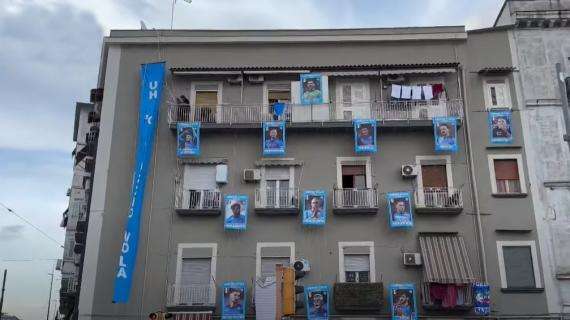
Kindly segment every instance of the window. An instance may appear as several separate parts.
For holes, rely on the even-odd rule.
[[[337,157],[337,185],[342,189],[351,189],[353,188],[362,189],[372,188],[370,157]]]
[[[217,253],[217,243],[178,243],[177,262],[175,284],[172,288],[172,295],[169,299],[169,303],[189,305],[211,305],[215,304],[215,280]]]
[[[215,122],[216,108],[221,102],[221,92],[222,84],[217,82],[197,82],[192,84],[191,102],[193,107],[195,108],[195,116],[196,120],[204,122]]]
[[[502,108],[511,108],[511,103],[510,98],[509,89],[504,79],[499,79],[495,80],[488,80],[484,82],[484,88],[485,102],[487,109]]]
[[[211,258],[183,258],[182,261],[181,276],[180,283],[183,287],[187,286],[191,286],[203,284],[210,284],[211,268]]]
[[[349,282],[362,283],[375,282],[375,268],[374,243],[370,241],[366,241],[362,242],[339,242],[339,276],[340,282]]]
[[[200,209],[219,208],[220,206],[221,196],[215,180],[216,174],[216,165],[185,165],[184,167],[182,189],[180,190],[181,196],[181,205],[176,207],[183,209]]]
[[[451,160],[450,156],[445,155],[443,156],[416,156],[416,164],[421,168],[416,179],[417,191],[415,199],[417,205],[423,208],[444,208],[461,207],[461,194],[460,190],[453,187],[452,171]]]
[[[534,241],[498,241],[497,244],[501,281],[501,285],[503,289],[530,289],[542,287],[540,276],[536,249]]]
[[[256,259],[256,277],[264,277],[275,276],[275,265],[280,264],[287,266],[292,265],[295,257],[295,246],[294,242],[257,242]]]
[[[259,198],[261,206],[265,208],[288,208],[295,205],[296,197],[296,189],[294,186],[294,166],[287,166],[273,167],[269,166],[267,167],[262,167]]]
[[[522,157],[520,154],[495,155],[488,155],[491,181],[492,193],[498,195],[515,195],[526,194],[526,188],[522,164]]]

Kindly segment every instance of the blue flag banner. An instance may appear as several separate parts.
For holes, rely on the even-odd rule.
[[[413,217],[411,199],[411,192],[392,192],[386,194],[387,203],[388,207],[389,221],[389,226],[392,228],[412,228],[414,224]]]
[[[241,231],[246,230],[248,213],[248,195],[226,195],[224,198],[225,217],[224,224],[224,230],[234,230]]]
[[[308,190],[303,192],[303,220],[302,218],[303,225],[310,226],[324,226],[326,222],[326,191],[320,190]]]
[[[490,314],[490,286],[485,283],[473,283],[474,305],[474,310],[476,315],[486,316]]]
[[[370,119],[357,119],[353,121],[354,127],[354,131],[355,153],[377,153],[377,125],[376,120]]]
[[[453,117],[434,117],[433,120],[434,133],[435,143],[435,151],[444,152],[457,152],[458,148],[457,139],[457,118]]]
[[[330,302],[329,285],[316,285],[314,286],[309,286],[305,287],[305,300],[307,312],[307,318],[310,320],[324,320],[329,319],[329,310]]]
[[[323,104],[323,92],[322,75],[319,73],[310,73],[306,74],[301,74],[300,77],[300,102],[304,105],[319,104]]]
[[[245,282],[241,281],[237,281],[235,282],[226,282],[223,284],[222,303],[223,301],[222,314],[222,319],[226,319],[230,320],[237,319],[245,319],[246,303],[246,287]]]
[[[177,147],[177,156],[180,158],[195,156],[200,156],[200,122],[186,123],[179,122],[177,125],[178,144]]]
[[[417,308],[415,296],[415,285],[411,283],[406,283],[404,284],[391,284],[389,287],[389,294],[390,304],[392,316],[392,320],[417,320]]]
[[[285,122],[263,122],[263,155],[284,155],[285,153],[286,141]]]
[[[118,269],[115,279],[113,303],[126,303],[129,299],[136,259],[141,218],[148,168],[153,150],[154,140],[157,125],[164,75],[164,69],[165,63],[142,64],[140,75],[141,80],[140,93],[139,125],[136,156],[134,167],[129,211],[122,243]]]
[[[490,111],[488,116],[489,134],[490,144],[512,144],[513,140],[512,115],[511,111]]]

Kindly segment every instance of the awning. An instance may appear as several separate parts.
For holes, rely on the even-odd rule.
[[[477,71],[478,74],[487,75],[492,75],[507,74],[512,72],[516,70],[516,68],[512,66],[497,66],[493,67],[486,67],[482,68]]]
[[[279,159],[281,160],[274,159],[276,160],[268,159],[262,159],[258,161],[255,161],[254,165],[258,167],[281,166],[302,166],[304,162],[290,159]]]
[[[335,71],[323,72],[320,74],[325,75],[331,77],[339,77],[360,76],[378,76],[378,70],[353,70],[349,71]]]
[[[186,312],[182,313],[174,313],[174,320],[212,320],[213,316],[212,312]]]
[[[227,164],[228,160],[225,158],[205,158],[201,159],[189,158],[181,158],[180,157],[179,162],[184,164],[201,165],[212,165],[223,164]]]
[[[456,72],[456,68],[426,68],[424,69],[418,68],[416,69],[400,69],[382,70],[378,71],[379,76],[380,75],[390,75],[411,74],[427,74],[448,73],[452,73]]]
[[[419,234],[420,247],[424,265],[424,282],[438,283],[465,284],[476,281],[475,280],[471,266],[463,237],[456,234],[447,234],[443,233],[437,234],[432,233],[430,234]]]

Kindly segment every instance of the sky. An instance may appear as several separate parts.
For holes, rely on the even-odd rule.
[[[59,227],[62,213],[67,207],[66,189],[70,186],[72,176],[73,124],[76,101],[88,101],[90,89],[96,87],[100,49],[103,37],[112,29],[139,29],[141,19],[149,29],[170,28],[172,0],[0,0],[0,125],[0,202],[32,222],[62,244],[64,240],[64,230]],[[499,11],[502,0],[261,0],[193,0],[191,4],[178,0],[175,6],[174,29],[340,28],[448,25],[465,25],[467,29],[490,27]],[[4,311],[28,320],[44,318],[47,310],[50,276],[56,259],[62,257],[62,248],[0,207],[0,269],[8,269],[7,287]],[[52,312],[57,306],[57,294],[59,286],[56,281],[53,289]],[[61,276],[57,272],[54,279],[59,280]]]

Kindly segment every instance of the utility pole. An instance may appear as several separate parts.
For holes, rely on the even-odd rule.
[[[5,285],[7,274],[7,269],[5,269],[3,275],[3,280],[1,293],[0,302],[0,320],[2,316],[3,305],[5,289]]]
[[[50,273],[51,277],[50,284],[50,288],[48,300],[48,307],[47,309],[46,320],[49,320],[50,311],[51,301],[52,289],[53,283],[54,271],[53,271]]]

